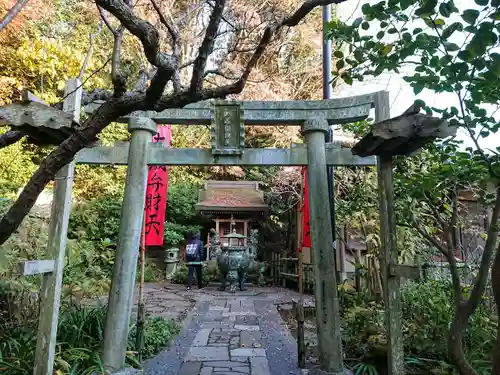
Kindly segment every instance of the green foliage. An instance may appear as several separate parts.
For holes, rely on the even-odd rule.
[[[170,247],[174,247],[178,245],[190,234],[200,230],[206,219],[202,217],[196,212],[195,205],[198,199],[198,190],[199,186],[195,184],[181,183],[177,184],[169,184],[167,208],[166,213],[166,220],[164,232],[165,236],[164,242]]]
[[[378,373],[377,369],[374,365],[363,363],[358,363],[351,369],[353,370],[355,375],[378,375]]]
[[[144,339],[143,358],[151,358],[165,348],[172,338],[178,334],[180,329],[179,325],[175,321],[169,320],[159,317],[151,317],[146,320],[144,331]],[[136,333],[136,329],[131,329],[129,337],[129,350],[134,350],[135,346]]]
[[[35,39],[27,38],[23,40],[12,58],[18,61],[18,65],[6,67],[5,74],[26,79],[35,83],[38,76],[42,79],[41,85],[37,85],[37,89],[35,89],[35,95],[39,96],[45,101],[52,104],[59,100],[58,93],[63,90],[67,80],[78,76],[84,56],[84,51],[76,49],[73,46],[67,45],[66,41],[42,38],[40,36]]]
[[[92,241],[81,239],[77,241],[70,241],[68,248],[68,252],[67,263],[64,269],[63,278],[63,292],[69,297],[79,300],[83,298],[89,298],[103,295],[108,291],[113,267],[116,247],[109,239],[105,239]]]
[[[219,281],[220,278],[217,267],[209,267],[207,263],[203,263],[202,268],[203,266],[202,275],[203,283],[206,284],[210,282]],[[177,284],[181,284],[185,285],[187,282],[188,270],[188,266],[184,263],[179,266],[174,274],[173,274],[171,282]],[[192,283],[195,283],[194,279]]]
[[[328,35],[342,45],[348,47],[350,53],[341,60],[344,68],[335,73],[347,83],[352,84],[353,79],[362,81],[366,76],[377,76],[385,72],[393,72],[398,73],[408,66],[415,69],[403,78],[413,87],[415,94],[419,93],[425,88],[437,93],[448,92],[456,94],[458,107],[442,108],[431,108],[422,103],[424,108],[428,114],[436,113],[449,121],[451,125],[465,128],[477,141],[478,137],[486,137],[497,132],[500,128],[500,124],[487,110],[486,104],[497,104],[499,99],[500,78],[500,55],[495,51],[499,45],[500,14],[496,5],[481,1],[482,6],[468,9],[458,9],[453,1],[429,1],[417,3],[406,0],[390,0],[371,5],[367,3],[362,6],[363,16],[351,24],[335,21],[331,23]],[[482,162],[490,165],[498,161],[496,156],[488,157],[479,153]],[[377,34],[371,33],[370,25],[376,25]],[[494,168],[489,168],[493,176],[500,177]]]
[[[126,168],[122,166],[102,166],[80,165],[76,165],[74,187],[75,197],[81,201],[101,200],[107,197],[121,197],[123,193],[124,189],[126,174]]]
[[[457,197],[464,189],[480,197],[487,207],[500,197],[489,190],[491,182],[497,190],[500,182],[500,146],[495,150],[483,150],[480,139],[491,136],[500,129],[500,124],[495,116],[496,106],[500,100],[500,56],[498,52],[500,29],[498,3],[481,0],[460,3],[460,10],[453,0],[432,0],[416,2],[407,0],[388,0],[362,6],[363,17],[348,23],[333,21],[327,35],[336,41],[346,54],[339,58],[336,76],[349,84],[386,73],[405,73],[404,80],[409,83],[417,96],[425,89],[435,93],[453,93],[456,105],[431,107],[419,99],[414,103],[427,114],[444,120],[466,132],[474,143],[474,147],[463,150],[458,142],[446,140],[439,145],[430,145],[418,156],[411,158],[396,158],[394,180],[398,224],[414,229],[453,263],[455,253],[461,247],[454,235],[459,228],[468,228],[466,209]],[[484,250],[482,262],[487,265],[497,242],[496,233],[492,233],[496,238],[489,238]],[[476,360],[488,352],[486,347],[478,344],[478,350],[469,354],[469,360],[478,371],[481,366]],[[474,313],[475,305],[466,299],[461,304],[460,310],[469,309],[469,314]],[[477,278],[474,285],[481,295],[484,291],[483,279]],[[454,275],[454,288],[460,288],[460,275]],[[478,237],[486,238],[481,228],[476,228]],[[449,314],[446,323],[452,319],[453,314]],[[455,298],[450,294],[449,301]],[[475,317],[482,314],[477,311]]]
[[[200,230],[202,226],[198,225],[185,225],[181,224],[173,223],[169,221],[166,221],[164,231],[164,242],[170,247],[174,247],[178,245],[182,242],[191,234]]]
[[[453,290],[450,282],[441,280],[422,283],[410,283],[406,285],[402,294],[404,323],[403,330],[408,339],[407,352],[414,356],[436,359],[444,359],[448,356],[444,340],[448,330],[448,326],[454,311]],[[496,326],[492,311],[481,305],[471,321],[471,325],[467,332],[464,344],[471,359],[482,359],[485,353],[490,353],[493,347],[495,330]],[[443,341],[438,347],[435,343],[441,340]]]
[[[123,193],[124,189],[126,174],[126,167],[109,165],[105,166],[85,165],[77,165],[75,171],[75,181],[74,186],[75,196],[80,199],[85,201],[103,198],[104,197],[121,197]],[[103,146],[112,146],[117,142],[129,141],[130,136],[126,124],[118,123],[110,123],[99,135],[99,139]]]
[[[443,280],[437,281],[429,281],[418,283],[410,282],[405,284],[402,289],[403,334],[407,367],[409,374],[434,373],[441,371],[448,371],[451,367],[447,354],[446,340],[449,322],[454,313],[453,292],[451,283]],[[354,362],[356,370],[362,367],[366,369],[375,367],[380,373],[384,370],[386,351],[386,340],[384,324],[384,312],[382,304],[370,300],[364,297],[352,296],[352,301],[348,301],[349,307],[343,309],[345,351],[348,357]],[[490,353],[493,348],[496,329],[496,323],[494,313],[485,306],[481,306],[472,319],[470,326],[465,335],[464,346],[468,357],[479,373],[488,373],[491,369],[491,360],[484,361],[484,353]]]
[[[185,238],[185,234],[188,234],[187,230],[184,226],[172,223],[166,221],[164,229],[164,242],[168,244],[170,248],[171,247],[175,246],[182,242]]]
[[[104,239],[108,239],[115,243],[117,239],[120,221],[122,203],[122,199],[118,196],[108,195],[83,203],[77,204],[72,211],[69,224],[68,237],[75,239],[85,239],[91,241],[100,241]]]
[[[46,250],[48,237],[48,220],[33,211],[25,219],[14,236],[12,236],[2,245],[0,253],[0,280],[6,283],[8,278],[10,283],[30,283],[37,278],[24,278],[24,281],[13,277],[13,272],[16,268],[18,263],[29,260],[43,259]],[[10,206],[13,201],[0,198],[0,215],[4,214]]]
[[[166,213],[168,218],[177,223],[188,223],[196,216],[195,205],[197,202],[199,185],[182,183],[180,184],[173,184],[169,185],[167,210]]]
[[[95,371],[99,373],[103,371],[102,364],[100,358],[106,313],[106,307],[95,307],[72,306],[61,312],[58,325],[58,332],[54,371],[58,374],[73,374],[90,375]],[[5,331],[0,329],[0,368],[5,375],[27,375],[32,373],[36,343],[36,324],[29,326],[20,326]],[[178,324],[173,321],[168,321],[158,317],[147,318],[145,326],[145,333],[144,356],[148,358],[153,356],[166,346],[179,330]],[[132,365],[138,364],[134,351],[135,337],[134,324],[130,330],[127,358],[127,362]]]
[[[29,179],[36,168],[35,164],[32,161],[33,152],[27,151],[24,142],[17,142],[16,144],[0,149],[0,197],[14,197],[17,192]],[[0,128],[0,135],[9,129],[4,128]]]
[[[398,158],[395,162],[396,178],[394,179],[398,222],[410,226],[417,226],[427,234],[434,235],[443,230],[443,223],[447,225],[456,220],[456,226],[462,227],[467,225],[467,217],[460,215],[454,220],[454,209],[457,205],[456,198],[457,192],[467,189],[472,192],[488,206],[495,197],[489,193],[488,184],[490,177],[488,166],[477,161],[483,157],[470,149],[461,152],[456,142],[450,141],[439,145],[431,145],[414,158]]]
[[[163,270],[157,268],[156,264],[152,263],[146,262],[144,269],[144,280],[146,283],[153,282],[158,282],[164,280]],[[140,264],[138,264],[138,267],[136,275],[136,281],[138,282],[140,278]]]

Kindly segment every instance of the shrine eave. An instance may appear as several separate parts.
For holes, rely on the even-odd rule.
[[[208,214],[229,213],[261,213],[265,214],[269,211],[269,207],[267,205],[248,207],[232,207],[210,206],[196,204],[196,210],[202,213]]]

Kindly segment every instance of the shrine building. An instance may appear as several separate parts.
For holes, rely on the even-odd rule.
[[[266,218],[268,213],[269,207],[264,201],[264,193],[259,188],[259,182],[253,181],[207,181],[199,191],[199,198],[195,209],[202,214],[211,217],[214,222],[214,226],[220,237],[222,246],[227,246],[228,239],[222,237],[234,231],[239,234],[245,236],[245,246],[247,242],[250,230],[256,227],[258,221]],[[206,243],[210,243],[208,237]]]

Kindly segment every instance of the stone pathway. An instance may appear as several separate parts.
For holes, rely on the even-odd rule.
[[[144,300],[146,307],[147,315],[157,316],[182,322],[189,311],[193,309],[199,296],[192,293],[187,292],[185,286],[181,285],[171,284],[163,281],[159,283],[146,283],[144,291]],[[108,296],[106,295],[96,300],[92,300],[85,302],[89,304],[103,305],[107,303]],[[136,288],[134,297],[133,312],[135,313],[137,307],[138,295],[138,291]]]
[[[285,293],[270,289],[254,289],[248,292],[238,292],[234,294],[218,292],[209,287],[204,293],[196,291],[198,303],[188,316],[187,323],[182,333],[170,348],[145,364],[145,374],[150,375],[244,375],[299,375],[296,359],[295,342],[279,316],[275,304],[279,299],[286,298]]]
[[[196,302],[196,298],[192,298],[193,296],[186,292],[184,285],[176,285],[165,282],[163,283],[146,283],[144,291],[144,300],[148,314],[165,318],[181,321],[185,318],[187,312],[193,308]],[[136,291],[134,305],[135,307],[137,304],[138,291]]]

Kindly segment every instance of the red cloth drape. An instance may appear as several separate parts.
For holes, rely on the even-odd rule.
[[[307,171],[306,167],[302,167],[303,189],[303,206],[302,208],[303,212],[302,241],[302,246],[300,247],[304,247],[311,248],[310,223],[309,207],[308,192],[308,186]]]
[[[163,245],[164,233],[164,226],[166,213],[168,184],[168,166],[152,165],[148,167],[148,181],[146,193],[145,210],[145,246],[159,246]],[[166,147],[170,147],[171,143],[171,125],[157,126],[157,132],[153,137],[152,142],[162,142]]]

